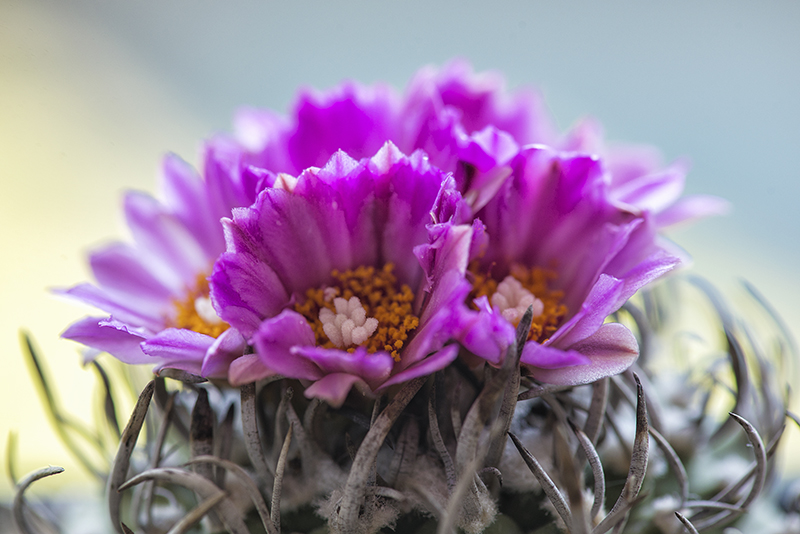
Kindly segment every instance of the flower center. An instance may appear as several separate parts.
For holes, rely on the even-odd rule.
[[[412,314],[414,294],[406,284],[398,287],[392,264],[386,264],[380,271],[371,266],[362,266],[343,272],[335,270],[331,273],[333,281],[330,285],[306,290],[305,297],[296,302],[293,309],[306,318],[314,331],[318,345],[328,348],[342,348],[352,352],[356,346],[365,346],[368,352],[387,351],[396,361],[400,360],[399,353],[411,333],[419,324],[419,318]]]
[[[187,329],[216,338],[229,328],[229,325],[220,319],[213,308],[209,296],[209,286],[205,275],[201,273],[197,277],[195,285],[187,291],[183,299],[177,299],[173,301],[175,312],[174,316],[166,320],[167,327]]]
[[[348,300],[337,297],[333,299],[335,312],[326,307],[319,310],[319,319],[322,324],[324,333],[336,347],[341,348],[362,344],[374,333],[378,326],[378,320],[372,317],[366,318],[366,311],[358,297],[354,296]]]
[[[543,313],[544,309],[544,305],[540,299],[536,298],[534,294],[527,289],[513,276],[509,275],[501,282],[497,285],[496,292],[491,295],[490,301],[493,307],[497,310],[511,323],[518,324],[522,316],[529,307],[532,307],[533,317],[537,317]]]
[[[562,301],[564,297],[563,291],[550,289],[549,284],[559,276],[555,271],[538,267],[527,267],[517,264],[511,265],[510,274],[499,282],[491,276],[490,272],[481,271],[476,262],[469,266],[473,277],[473,289],[468,298],[469,305],[474,308],[473,300],[482,296],[486,296],[494,309],[501,313],[508,321],[516,326],[529,306],[533,306],[533,320],[528,339],[541,343],[547,340],[557,329],[568,311]]]

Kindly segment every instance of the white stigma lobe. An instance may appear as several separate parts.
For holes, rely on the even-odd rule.
[[[206,297],[198,297],[194,303],[195,310],[198,316],[206,323],[210,325],[219,324],[223,322],[218,316],[212,305],[210,298]]]
[[[497,285],[497,290],[491,297],[490,301],[493,307],[502,314],[505,319],[512,323],[516,324],[521,318],[529,306],[533,306],[533,318],[541,315],[544,311],[544,305],[542,301],[538,299],[515,278],[509,275],[501,282]]]
[[[358,297],[353,296],[348,300],[338,297],[333,299],[335,312],[327,308],[320,309],[319,318],[322,324],[324,333],[337,348],[343,348],[364,343],[376,330],[378,326],[378,320],[374,318],[366,318],[366,311]]]
[[[339,289],[331,287],[326,287],[323,291],[323,300],[326,302],[331,302],[339,293]]]

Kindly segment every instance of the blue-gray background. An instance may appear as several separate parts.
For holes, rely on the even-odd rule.
[[[495,69],[504,73],[511,87],[530,83],[540,88],[561,129],[587,114],[601,120],[610,139],[653,144],[670,160],[684,156],[692,162],[687,191],[719,194],[734,203],[733,213],[672,235],[695,256],[695,268],[733,294],[736,276],[753,281],[798,331],[800,284],[797,279],[800,177],[800,2],[689,1],[521,2],[391,2],[148,0],[132,2],[88,1],[0,0],[0,208],[3,263],[2,351],[11,372],[25,372],[18,360],[15,329],[27,325],[66,374],[78,366],[74,348],[56,340],[60,328],[86,311],[52,301],[43,288],[74,283],[86,277],[82,255],[89,246],[125,234],[117,211],[121,188],[153,190],[159,157],[172,149],[194,164],[196,144],[213,131],[229,129],[233,111],[243,104],[286,109],[298,85],[326,88],[347,77],[368,83],[382,79],[401,89],[418,67],[462,55],[479,70]],[[1,427],[20,428],[22,442],[43,420],[34,399],[24,416],[4,415]],[[85,394],[84,377],[64,380],[65,396],[80,409],[89,404],[75,399]],[[25,375],[4,393],[3,406],[20,398],[32,387]]]
[[[125,66],[103,41],[109,38],[181,99],[186,111],[213,129],[228,129],[233,109],[245,104],[285,109],[299,84],[326,88],[349,76],[367,83],[383,79],[400,88],[421,64],[442,63],[455,56],[467,57],[478,70],[497,69],[506,74],[510,85],[538,84],[562,129],[588,113],[602,120],[611,139],[649,143],[658,146],[668,159],[686,156],[693,162],[689,191],[715,192],[733,201],[737,211],[733,218],[707,225],[726,229],[720,240],[750,241],[769,250],[769,262],[792,260],[796,255],[800,228],[795,209],[800,173],[794,160],[800,149],[800,5],[796,2],[598,2],[592,3],[490,2],[215,2],[194,0],[177,2],[32,2],[60,20],[64,48],[49,51],[81,74],[100,106],[135,113],[149,111],[147,102],[114,79]],[[103,38],[81,30],[95,27]],[[210,133],[198,130],[197,139]]]

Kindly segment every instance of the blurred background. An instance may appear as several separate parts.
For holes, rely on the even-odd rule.
[[[733,213],[670,235],[695,257],[694,271],[709,278],[735,302],[742,278],[752,281],[781,314],[797,336],[800,331],[800,245],[800,31],[800,3],[726,1],[645,3],[633,1],[575,2],[356,1],[281,1],[140,0],[136,2],[0,0],[0,355],[4,377],[0,393],[0,456],[6,457],[6,437],[12,429],[18,436],[17,472],[22,473],[50,464],[65,466],[67,473],[36,484],[39,492],[89,486],[89,478],[62,448],[50,428],[19,347],[19,328],[32,333],[50,365],[64,409],[90,422],[97,394],[95,373],[81,367],[77,345],[57,338],[65,326],[90,311],[52,297],[48,290],[87,280],[86,251],[101,243],[127,237],[119,210],[123,189],[154,191],[161,156],[171,150],[195,165],[198,143],[214,132],[230,129],[232,113],[243,104],[286,110],[300,84],[324,89],[348,77],[367,83],[384,80],[400,89],[420,66],[463,56],[478,70],[495,69],[505,74],[510,86],[537,85],[562,130],[587,114],[601,120],[610,139],[656,145],[668,160],[687,158],[692,164],[687,191],[724,196],[734,204]],[[0,475],[0,499],[7,500],[12,492],[4,459]],[[798,446],[797,428],[792,428],[787,450]],[[785,469],[800,470],[796,459]]]

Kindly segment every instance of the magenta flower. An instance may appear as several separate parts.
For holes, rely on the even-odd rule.
[[[327,92],[301,91],[289,117],[266,110],[244,109],[236,118],[236,141],[219,136],[207,146],[203,180],[174,156],[165,161],[164,203],[142,194],[128,194],[125,209],[135,243],[111,245],[91,255],[97,285],[82,284],[63,293],[104,310],[111,316],[86,318],[69,327],[62,335],[128,362],[178,368],[240,384],[278,373],[308,383],[307,395],[340,404],[353,386],[368,393],[440,369],[456,357],[455,336],[476,356],[497,365],[512,339],[514,324],[529,304],[538,314],[521,360],[536,377],[549,382],[580,383],[625,369],[639,353],[632,335],[623,327],[602,322],[638,289],[674,266],[680,253],[657,234],[664,227],[725,210],[727,204],[710,196],[681,197],[686,171],[680,164],[665,168],[650,149],[606,146],[596,124],[587,120],[563,137],[556,134],[536,92],[526,89],[508,93],[497,74],[474,74],[466,62],[455,60],[441,69],[421,69],[402,94],[382,85],[367,87],[349,81]]]
[[[456,177],[463,181],[464,165],[470,165],[470,173],[481,173],[508,162],[518,149],[517,139],[548,140],[553,136],[538,96],[530,90],[510,96],[503,93],[503,79],[493,74],[474,75],[464,61],[454,61],[439,72],[430,68],[423,69],[412,79],[404,97],[381,84],[368,88],[350,80],[326,92],[301,91],[288,118],[270,111],[248,108],[240,111],[235,120],[237,140],[245,147],[249,163],[278,172],[297,173],[310,166],[320,166],[339,149],[356,158],[371,155],[389,140],[407,154],[422,148],[433,164],[448,172],[458,171]]]
[[[200,178],[190,166],[176,156],[170,155],[163,160],[162,202],[144,193],[133,192],[126,194],[124,206],[127,222],[133,236],[133,244],[115,243],[91,253],[90,263],[97,285],[81,284],[61,293],[98,308],[111,315],[85,318],[67,328],[61,336],[79,342],[96,351],[107,352],[124,362],[133,364],[152,363],[158,368],[171,367],[199,374],[205,354],[241,354],[245,348],[244,340],[238,332],[219,319],[209,300],[207,278],[216,259],[224,250],[224,235],[219,220],[230,213],[232,207],[252,204],[262,179],[258,175],[241,170],[239,147],[218,139],[206,146],[204,179]]]
[[[634,208],[656,215],[651,222],[658,228],[725,212],[729,204],[715,197],[698,195],[681,198],[686,172],[685,165],[677,164],[664,168],[656,151],[648,147],[624,145],[606,145],[597,122],[585,119],[563,137],[557,133],[539,95],[528,87],[508,93],[503,78],[497,73],[474,73],[466,61],[454,60],[439,70],[431,67],[420,69],[401,96],[381,84],[369,88],[350,81],[326,92],[301,91],[289,117],[282,117],[271,111],[249,109],[241,110],[236,119],[237,140],[246,148],[248,162],[279,172],[297,173],[308,166],[320,166],[340,148],[355,158],[369,156],[389,139],[405,154],[421,149],[427,153],[432,164],[453,175],[464,196],[477,210],[487,202],[510,172],[509,164],[524,145],[544,144],[558,149],[601,156],[610,180],[609,198],[629,209]]]
[[[507,348],[513,342],[515,325],[529,306],[533,306],[534,318],[529,340],[524,347],[521,361],[531,375],[543,382],[570,385],[587,383],[625,371],[638,357],[638,345],[632,333],[622,325],[603,322],[641,287],[672,269],[679,261],[660,245],[651,216],[638,210],[622,210],[611,198],[608,177],[601,160],[595,157],[563,153],[539,146],[524,149],[512,163],[512,173],[486,205],[475,214],[470,270],[473,289],[468,300],[470,308],[463,311],[460,341],[471,353],[495,365],[501,362]]]
[[[460,188],[476,209],[481,208],[509,173],[509,164],[521,147],[537,144],[544,144],[560,150],[597,156],[602,159],[609,182],[608,197],[623,209],[645,211],[653,215],[651,223],[661,229],[680,223],[726,212],[730,205],[724,200],[708,195],[681,196],[685,184],[686,164],[678,163],[665,168],[658,153],[652,147],[620,144],[610,145],[604,141],[601,127],[596,121],[586,118],[563,136],[556,132],[538,94],[527,88],[506,94],[503,77],[495,73],[474,74],[466,61],[455,60],[438,71],[432,68],[424,68],[415,76],[406,92],[402,116],[410,126],[403,131],[412,133],[404,139],[414,147],[426,150],[434,163],[445,169],[453,171]]]
[[[246,163],[275,172],[283,172],[296,176],[309,167],[321,167],[340,149],[356,160],[372,156],[389,140],[396,141],[401,130],[402,121],[399,96],[389,87],[381,84],[367,88],[355,82],[346,82],[326,92],[317,92],[307,89],[299,91],[291,117],[284,117],[270,110],[247,108],[240,110],[235,117],[236,139],[246,150]]]
[[[455,187],[442,171],[430,165],[422,152],[406,157],[388,142],[374,157],[359,162],[340,151],[322,168],[311,167],[295,178],[285,174],[275,175],[251,207],[233,210],[232,218],[224,221],[228,249],[216,263],[211,280],[211,297],[221,318],[239,330],[254,348],[256,353],[236,358],[220,354],[206,358],[203,373],[227,368],[229,382],[240,385],[275,373],[307,382],[305,396],[322,398],[335,406],[341,405],[353,385],[367,393],[443,368],[457,356],[458,345],[444,346],[454,331],[454,312],[470,290],[463,278],[469,246],[469,229],[429,226],[434,201]]]

